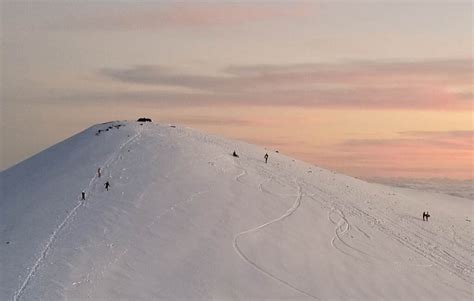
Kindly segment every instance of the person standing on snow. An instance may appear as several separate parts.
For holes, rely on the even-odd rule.
[[[265,162],[266,163],[267,163],[269,155],[268,154],[267,152],[264,156]]]
[[[104,185],[106,190],[108,191],[110,186],[110,183],[107,181]]]
[[[81,200],[85,200],[85,193],[86,192],[82,191],[81,196]]]
[[[99,179],[101,176],[101,168],[98,168],[97,174]]]

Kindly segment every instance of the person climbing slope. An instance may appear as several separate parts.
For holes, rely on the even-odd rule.
[[[97,174],[99,179],[101,176],[101,168],[98,168]]]
[[[110,186],[110,183],[107,181],[104,185],[106,190],[108,191]]]
[[[85,200],[85,193],[86,192],[82,191],[81,196],[81,200]]]
[[[267,152],[264,156],[265,162],[266,163],[267,163],[269,155],[268,154]]]

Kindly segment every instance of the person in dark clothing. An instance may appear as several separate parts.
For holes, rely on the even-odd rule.
[[[81,200],[85,200],[85,193],[86,192],[82,191],[81,196]]]
[[[426,219],[426,212],[423,212],[423,221],[427,220]]]
[[[267,152],[264,156],[265,162],[266,163],[267,163],[269,155],[268,154]]]
[[[233,155],[233,156],[239,158],[239,156],[234,150]]]
[[[98,168],[97,174],[99,179],[101,176],[101,168]]]
[[[110,183],[107,181],[104,185],[106,190],[108,191],[110,186]]]

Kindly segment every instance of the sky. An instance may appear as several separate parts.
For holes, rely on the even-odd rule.
[[[473,7],[471,1],[358,1],[157,1],[1,1],[1,120],[0,171],[94,124],[109,121],[149,117],[158,122],[182,124],[211,133],[246,141],[279,151],[322,167],[362,178],[429,178],[474,179],[473,78]]]

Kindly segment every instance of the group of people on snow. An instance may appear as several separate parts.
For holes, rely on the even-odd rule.
[[[110,181],[106,181],[106,183],[104,185],[106,190],[108,191],[110,186],[111,186],[109,182]],[[99,179],[101,176],[101,168],[98,168],[98,172],[97,175]]]
[[[268,161],[269,156],[267,152],[264,156],[265,163],[269,162]],[[240,158],[239,157],[239,156],[236,152],[235,150],[232,155],[234,157]]]
[[[111,185],[110,185],[109,181],[106,181],[104,184],[105,189],[108,191]],[[82,191],[81,196],[81,200],[85,200],[86,196],[86,195],[85,191]],[[267,152],[264,156],[265,163],[269,162],[268,161],[269,156]],[[98,168],[97,173],[97,177],[100,178],[101,178],[101,168]],[[239,158],[239,155],[238,155],[235,150],[232,155],[235,157]]]
[[[428,221],[429,217],[430,217],[430,213],[429,215],[428,211],[424,212],[423,213],[423,221]]]
[[[429,212],[427,211],[423,211],[422,217],[423,219],[423,221],[428,221],[430,216]],[[111,185],[110,185],[109,181],[106,181],[104,184],[105,189],[108,191]],[[85,191],[82,191],[81,196],[81,200],[85,200],[86,196],[86,195]],[[265,153],[264,157],[265,163],[268,163],[268,159],[269,157],[268,153]],[[101,178],[101,168],[98,168],[97,173],[97,177],[100,178]],[[239,155],[234,150],[232,156],[238,158],[239,158]]]
[[[105,189],[108,191],[111,185],[110,185],[109,181],[106,181],[104,184]],[[81,200],[85,200],[86,196],[86,192],[84,191],[82,191],[81,194]],[[101,178],[101,168],[98,168],[97,173],[97,177],[100,178]]]
[[[424,211],[422,215],[423,221],[428,221],[430,216],[429,212],[427,210],[426,212]],[[264,156],[265,163],[269,162],[268,161],[269,156],[267,152]],[[235,150],[232,155],[235,157],[239,158],[239,156],[236,152]]]

